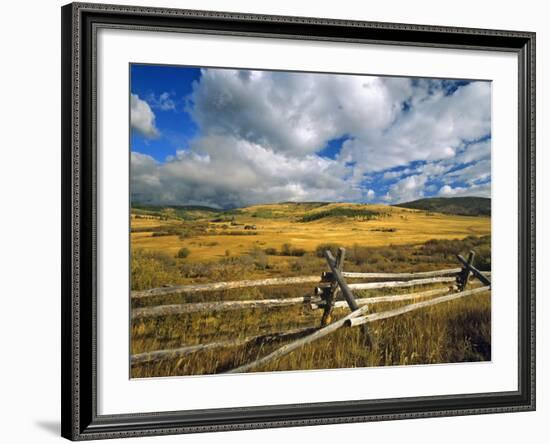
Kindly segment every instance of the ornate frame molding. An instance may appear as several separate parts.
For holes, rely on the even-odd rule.
[[[371,22],[304,17],[294,17],[78,3],[62,7],[62,319],[62,436],[72,440],[80,440],[327,424],[524,411],[535,410],[535,33],[525,32]],[[95,49],[97,27],[251,36],[419,46],[515,52],[519,63],[519,246],[519,390],[515,392],[393,399],[382,401],[352,401],[137,414],[97,415],[97,399],[95,362],[96,344],[96,240],[95,235],[96,203],[95,124],[96,120]]]

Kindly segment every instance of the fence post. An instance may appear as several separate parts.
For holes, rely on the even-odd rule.
[[[323,273],[322,279],[328,278],[330,282],[330,287],[324,288],[321,296],[324,301],[324,308],[322,317],[321,322],[321,327],[328,325],[332,319],[332,313],[334,306],[334,302],[336,291],[338,288],[338,283],[336,279],[333,274]],[[336,256],[335,265],[339,272],[343,272],[343,266],[345,258],[345,248],[339,248]]]
[[[325,250],[325,257],[333,276],[341,290],[344,297],[347,302],[351,312],[355,312],[359,307],[352,292],[351,291],[341,272],[337,267],[337,263],[330,250]],[[367,346],[372,346],[372,340],[368,326],[365,324],[360,327]],[[339,248],[339,252],[343,257],[345,253],[345,248]]]
[[[457,285],[459,291],[464,291],[468,283],[471,272],[470,273],[470,268],[464,265],[461,272],[457,276]],[[474,250],[470,251],[468,257],[467,262],[470,266],[474,266],[473,265],[475,254]]]
[[[483,273],[471,264],[465,259],[460,255],[457,255],[457,258],[463,265],[470,272],[485,285],[487,286],[491,286],[491,282],[487,277],[483,275]]]

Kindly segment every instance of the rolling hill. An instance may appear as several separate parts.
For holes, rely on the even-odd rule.
[[[452,197],[446,198],[438,197],[436,198],[427,198],[393,205],[398,207],[428,211],[446,214],[466,216],[491,216],[491,199],[480,197]]]

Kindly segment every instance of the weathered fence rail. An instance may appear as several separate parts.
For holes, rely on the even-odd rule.
[[[369,315],[354,317],[346,321],[346,326],[355,326],[393,317],[413,311],[446,302],[472,295],[482,293],[487,291],[491,288],[488,286],[455,293],[435,298],[430,300],[407,305],[403,307],[378,313],[374,313]]]
[[[255,361],[233,369],[226,373],[240,373],[248,371],[282,357],[303,346],[319,339],[345,326],[351,326],[362,325],[379,320],[397,316],[412,311],[429,306],[471,295],[483,292],[488,291],[490,287],[482,287],[475,289],[453,294],[434,299],[430,301],[409,305],[398,309],[387,311],[366,316],[362,316],[368,309],[367,305],[354,311],[345,317],[325,327],[318,330],[310,335],[286,345],[263,357]]]
[[[424,285],[442,283],[447,283],[456,282],[456,277],[434,277],[436,278],[415,279],[407,281],[396,281],[378,282],[362,283],[348,284],[349,289],[362,290],[366,290],[386,288],[404,288]]]
[[[324,307],[324,301],[320,297],[312,298],[308,296],[302,297],[255,300],[242,300],[203,302],[163,305],[150,307],[134,308],[132,312],[132,319],[141,319],[145,318],[193,313],[205,311],[221,311],[236,310],[250,308],[268,308],[289,306],[299,304],[310,304],[310,309],[319,309]],[[401,301],[431,296],[448,292],[448,288],[439,288],[422,292],[402,294],[387,295],[383,296],[362,298],[356,299],[357,305],[373,304],[385,302],[392,302]],[[346,301],[334,301],[334,308],[344,308],[348,306]]]
[[[191,293],[244,288],[250,287],[286,285],[312,283],[322,283],[318,275],[312,275],[310,276],[305,276],[236,281],[230,282],[224,282],[186,285],[162,287],[138,291],[132,291],[131,295],[132,299],[136,299],[150,297],[174,294]],[[412,273],[372,273],[342,272],[343,278],[358,279],[409,279],[424,278],[455,275],[463,269],[460,268],[453,268],[433,271]]]
[[[133,291],[130,296],[134,299],[172,294],[191,293],[212,291],[242,288],[264,286],[286,285],[308,283],[315,283],[320,281],[318,276],[303,276],[297,277],[274,278],[253,280],[246,280],[230,282],[224,282],[201,284],[174,286],[163,287],[140,291]]]
[[[187,302],[179,304],[170,304],[136,308],[132,309],[132,319],[141,319],[149,317],[155,317],[193,313],[203,311],[224,311],[250,308],[268,308],[281,307],[299,304],[306,304],[310,303],[317,304],[323,301],[322,299],[309,296],[301,296],[303,297],[285,298],[275,298],[248,300],[211,301],[207,302]],[[368,290],[386,288],[405,288],[430,284],[447,283],[454,283],[456,278],[451,277],[447,278],[438,278],[422,279],[406,281],[399,281],[364,283],[348,284],[348,287],[353,290]],[[329,284],[321,282],[317,288],[320,289],[329,287]],[[363,298],[364,304],[368,300],[372,303],[377,303],[378,299]],[[346,302],[336,302],[336,306],[341,307],[346,306]],[[386,295],[380,301],[386,302],[390,301]],[[336,290],[337,295],[340,290]],[[400,300],[406,300],[406,298]]]
[[[401,294],[396,294],[363,298],[356,299],[357,304],[360,305],[383,303],[392,302],[397,302],[440,295],[449,292],[449,288],[439,288],[420,292]],[[348,306],[347,301],[335,301],[333,304],[333,308],[347,308]],[[316,309],[324,308],[325,303],[311,303],[311,308],[315,310]]]
[[[307,297],[284,298],[256,300],[239,300],[189,303],[164,305],[150,307],[134,308],[132,311],[132,319],[140,319],[150,317],[155,317],[197,312],[204,311],[223,311],[250,308],[265,308],[280,307],[311,302],[311,297]]]
[[[132,365],[185,356],[199,351],[223,347],[232,347],[255,343],[271,343],[293,339],[293,341],[254,361],[227,371],[231,373],[245,372],[284,356],[343,327],[360,326],[367,345],[372,342],[367,324],[472,295],[488,292],[491,287],[490,272],[482,272],[473,266],[475,254],[471,251],[467,260],[457,255],[462,267],[435,271],[408,273],[372,273],[344,272],[343,267],[346,249],[340,248],[336,259],[328,249],[325,256],[330,272],[325,272],[319,276],[302,276],[286,278],[278,278],[164,287],[132,292],[133,299],[174,294],[181,294],[261,286],[292,285],[311,283],[316,284],[313,294],[301,297],[252,300],[236,300],[201,302],[192,302],[136,308],[132,309],[132,319],[139,319],[206,311],[218,311],[251,308],[279,307],[300,304],[309,309],[324,309],[320,327],[309,327],[204,344],[190,345],[168,350],[158,350],[131,355]],[[436,284],[453,284],[418,292],[356,298],[353,290],[369,290],[387,288],[407,288]],[[379,303],[408,301],[426,298],[432,298],[386,311],[368,314],[369,306]],[[351,310],[349,314],[331,323],[333,308],[347,308]],[[401,279],[397,280],[357,283],[348,283],[345,279]],[[466,290],[470,276],[477,278],[484,286]],[[341,295],[345,300],[336,300]]]
[[[289,330],[239,338],[223,341],[214,342],[205,344],[199,344],[181,347],[180,348],[139,353],[131,356],[131,364],[139,364],[161,360],[179,358],[196,352],[219,348],[224,348],[241,346],[253,343],[260,343],[262,344],[296,338],[298,336],[314,332],[318,329],[314,327],[305,327],[296,329]]]
[[[154,317],[183,314],[204,311],[221,311],[250,308],[267,308],[280,307],[299,304],[316,303],[324,301],[320,298],[313,299],[310,295],[301,297],[289,298],[279,298],[248,300],[239,300],[185,303],[179,304],[171,304],[148,307],[134,308],[132,311],[132,319],[140,319],[148,317]],[[348,284],[348,289],[363,290],[386,288],[391,288],[410,287],[438,283],[450,283],[455,282],[455,278],[434,278],[432,279],[426,279],[398,282],[388,282],[357,284]]]

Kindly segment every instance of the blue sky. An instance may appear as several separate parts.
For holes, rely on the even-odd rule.
[[[395,203],[433,196],[490,196],[491,110],[491,83],[483,81],[449,80],[240,70],[148,65],[132,65],[130,98],[131,116],[131,187],[133,202],[162,204],[203,205],[226,208],[281,201],[343,201],[373,203]]]
[[[192,93],[192,82],[200,79],[200,68],[186,68],[166,66],[144,65],[132,64],[131,69],[131,91],[147,102],[155,114],[156,125],[161,136],[157,138],[145,137],[137,131],[131,131],[131,144],[132,150],[149,155],[160,161],[164,161],[166,157],[173,154],[190,140],[198,135],[198,127],[184,108],[185,99]]]

